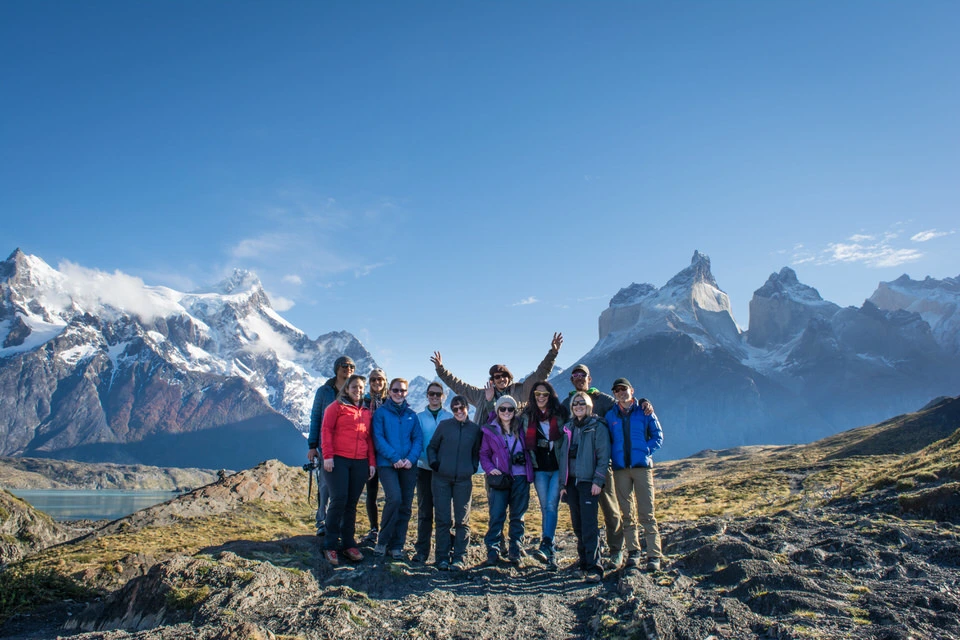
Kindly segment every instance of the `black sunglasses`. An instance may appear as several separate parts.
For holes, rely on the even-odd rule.
[[[577,401],[575,401],[571,403],[572,408],[573,407],[582,406],[586,406],[586,402],[581,400]]]
[[[428,391],[427,394],[430,397],[440,397],[444,394],[442,392],[432,391]]]
[[[402,394],[406,394],[407,393],[407,389],[394,388],[389,390],[392,393]]]

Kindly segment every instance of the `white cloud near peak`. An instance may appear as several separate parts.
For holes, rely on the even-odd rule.
[[[926,242],[933,239],[953,234],[955,230],[947,231],[938,231],[935,229],[925,230],[914,235],[910,239],[914,242]]]
[[[522,299],[519,301],[512,304],[511,306],[522,306],[534,304],[538,303],[539,299],[533,296],[529,296],[529,297]]]
[[[283,276],[282,282],[289,284],[296,285],[302,285],[303,281],[299,275],[293,274],[288,274]]]

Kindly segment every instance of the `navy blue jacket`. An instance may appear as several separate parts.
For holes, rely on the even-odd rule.
[[[377,466],[391,466],[400,460],[407,459],[416,467],[423,450],[423,435],[418,416],[409,406],[406,401],[399,405],[391,400],[387,400],[373,415],[373,435],[376,454]]]
[[[605,419],[608,425],[612,442],[611,451],[611,460],[614,470],[653,466],[652,454],[663,445],[663,431],[655,414],[646,417],[638,402],[635,398],[633,405],[628,415],[629,421],[622,413],[618,403],[607,412]],[[625,429],[625,422],[629,422],[629,429]]]

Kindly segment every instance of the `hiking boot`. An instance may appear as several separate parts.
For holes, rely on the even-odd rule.
[[[446,560],[442,560],[436,563],[436,565],[438,570],[441,571],[447,571],[451,568],[449,564]]]
[[[322,523],[318,526],[317,527],[316,532],[316,536],[321,537],[325,536],[326,532],[326,528],[324,523]]]
[[[546,565],[546,569],[552,571],[556,571],[558,568],[558,566],[554,556],[550,555],[547,560]]]
[[[618,551],[612,554],[611,554],[606,563],[609,570],[614,570],[619,569],[623,562],[623,551]]]
[[[490,549],[492,550],[488,550],[486,559],[485,564],[487,566],[495,566],[498,564],[500,557],[499,551],[495,549]]]
[[[360,543],[366,545],[375,545],[377,541],[378,533],[378,529],[372,527],[367,533],[361,540]]]
[[[349,548],[344,551],[343,554],[349,561],[354,562],[359,562],[363,560],[363,555],[357,548],[353,547],[354,548]]]
[[[547,563],[550,558],[554,555],[553,547],[551,538],[547,537],[543,537],[538,548],[531,555],[536,559],[542,562]]]
[[[630,568],[634,568],[639,566],[641,559],[641,555],[639,551],[633,551],[629,553],[624,567]]]
[[[407,561],[407,557],[402,549],[394,549],[389,552],[389,555],[392,560],[403,561]]]
[[[384,557],[386,554],[386,546],[377,544],[374,548],[373,554],[377,557]]]
[[[647,571],[654,572],[660,571],[661,567],[661,562],[660,558],[649,558],[646,567]]]
[[[520,553],[515,551],[511,551],[508,555],[508,563],[513,565],[519,567],[521,562],[521,558]]]
[[[601,582],[603,578],[603,574],[602,570],[598,568],[594,568],[585,572],[584,578],[586,582],[593,583],[597,583]]]
[[[325,550],[324,553],[324,557],[329,564],[334,567],[339,565],[338,553],[334,550]]]
[[[422,553],[418,552],[412,557],[412,562],[421,564],[427,562],[427,555]]]
[[[450,566],[451,571],[461,572],[465,570],[465,566],[463,560],[455,560]]]

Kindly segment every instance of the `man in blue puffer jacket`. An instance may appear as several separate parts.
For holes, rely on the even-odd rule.
[[[394,378],[388,386],[389,399],[375,412],[372,422],[373,437],[376,454],[377,470],[384,493],[385,503],[381,519],[381,527],[373,555],[382,557],[389,552],[391,558],[399,560],[405,558],[403,548],[412,511],[412,504],[417,478],[417,462],[423,451],[423,436],[419,418],[406,401],[408,382],[402,378]]]
[[[647,569],[653,571],[659,570],[662,556],[661,542],[655,514],[652,454],[663,445],[663,431],[655,414],[645,415],[642,407],[644,399],[637,400],[633,396],[633,387],[626,378],[617,378],[612,387],[617,404],[607,412],[605,419],[608,424],[612,442],[611,453],[618,502],[623,518],[624,543],[628,554],[626,567],[636,567],[641,559],[637,521],[634,514],[634,502],[640,522],[644,529],[648,558]]]

